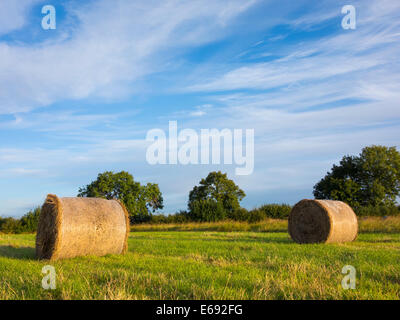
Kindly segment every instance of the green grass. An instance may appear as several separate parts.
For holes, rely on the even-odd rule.
[[[299,245],[292,242],[286,232],[261,232],[247,231],[233,232],[211,231],[151,231],[131,232],[129,239],[129,253],[123,256],[111,255],[104,257],[83,257],[54,262],[38,261],[34,260],[34,234],[14,235],[0,235],[0,299],[7,299],[400,299],[400,234],[389,228],[387,221],[382,224],[377,220],[375,225],[370,220],[367,232],[361,233],[355,242],[342,244],[327,244]],[[47,264],[52,264],[57,270],[57,290],[44,290],[41,286],[41,268]],[[344,265],[353,265],[357,271],[357,289],[345,291],[341,286],[342,275],[341,270]]]

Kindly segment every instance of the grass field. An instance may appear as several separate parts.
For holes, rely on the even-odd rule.
[[[400,299],[400,218],[370,218],[359,222],[361,233],[355,242],[343,244],[329,244],[299,245],[292,242],[285,231],[286,221],[272,221],[256,226],[237,223],[193,224],[182,226],[143,226],[135,227],[129,238],[129,253],[123,256],[111,255],[104,257],[83,257],[50,263],[55,267],[57,274],[57,290],[45,290],[41,288],[42,267],[50,262],[34,260],[34,234],[13,235],[0,235],[0,299],[7,299]],[[344,290],[341,285],[342,276],[341,271],[344,265],[353,265],[357,271],[357,287],[353,290]],[[244,231],[229,231],[239,229]]]

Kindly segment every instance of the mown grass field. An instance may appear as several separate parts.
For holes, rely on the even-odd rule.
[[[113,255],[102,257],[84,257],[55,262],[36,261],[34,257],[34,234],[12,235],[0,234],[0,299],[400,299],[400,218],[369,218],[360,221],[360,234],[356,242],[341,244],[327,244],[299,245],[292,242],[287,234],[285,221],[268,221],[253,225],[229,222],[220,223],[177,225],[143,225],[134,227],[129,238],[129,253],[123,256]],[[57,272],[57,290],[45,290],[41,288],[42,267],[48,264],[53,265]],[[344,265],[353,265],[357,271],[356,290],[344,290],[341,285],[342,277],[341,270]]]

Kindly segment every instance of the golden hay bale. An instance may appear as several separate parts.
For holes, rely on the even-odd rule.
[[[352,241],[356,239],[358,231],[358,223],[357,218],[352,208],[345,203],[340,201],[326,200],[309,200],[305,199],[297,203],[293,208],[289,216],[288,230],[291,237],[296,243],[328,243]]]
[[[55,195],[48,195],[41,212],[39,219],[38,229],[36,239],[36,254],[37,258],[54,260],[79,256],[92,255],[102,256],[108,254],[119,254],[127,252],[127,238],[130,230],[128,214],[124,205],[117,200],[108,200],[96,198],[59,198]]]

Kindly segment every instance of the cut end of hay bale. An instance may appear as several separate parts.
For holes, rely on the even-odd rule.
[[[127,250],[127,240],[130,229],[128,213],[124,205],[119,201],[94,198],[59,198],[54,195],[48,195],[42,209],[39,219],[38,230],[36,238],[36,255],[38,259],[45,259],[54,260],[89,255],[124,254]]]
[[[49,194],[46,199],[42,207],[39,219],[37,234],[36,239],[36,255],[38,259],[51,259],[56,254],[56,250],[58,247],[57,243],[59,238],[60,224],[62,212],[61,213],[59,201],[58,196]]]
[[[293,208],[289,216],[288,230],[291,237],[296,243],[318,243],[341,242],[352,241],[357,237],[358,227],[357,217],[351,207],[345,203],[340,201],[326,200],[311,200],[305,199],[296,204]]]

